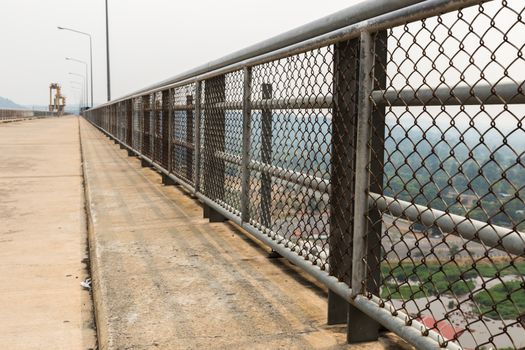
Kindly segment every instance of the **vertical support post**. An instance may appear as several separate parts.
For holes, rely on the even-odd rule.
[[[161,139],[162,139],[161,112],[161,107],[157,98],[158,92],[152,93],[153,99],[153,110],[154,108],[153,114],[154,118],[153,119],[153,126],[154,130],[153,135],[154,135],[153,144],[153,153],[152,151],[154,161],[162,165],[162,160],[163,156],[162,151],[163,149]]]
[[[142,153],[146,156],[151,158],[150,151],[150,131],[151,133],[150,126],[150,109],[151,111],[150,94],[143,96],[142,95],[143,118],[143,126],[142,149]]]
[[[369,99],[373,87],[372,70],[374,60],[374,56],[372,50],[372,35],[368,32],[362,32],[360,40],[361,45],[360,56],[360,81],[358,121],[357,125],[356,162],[356,170],[354,226],[354,239],[352,273],[352,298],[365,292],[366,270],[366,255],[367,247],[366,243],[367,233],[367,222],[368,192],[370,179],[369,168],[370,153],[369,142],[371,134],[370,115],[371,117],[371,103]]]
[[[241,220],[249,224],[250,218],[249,191],[250,191],[250,167],[249,169],[250,162],[251,140],[251,95],[252,73],[252,67],[245,67],[243,71],[244,72],[243,93],[243,97],[242,140],[241,170],[242,174],[241,187]]]
[[[186,105],[189,107],[186,111],[186,145],[187,143],[186,152],[186,177],[191,180],[193,177],[193,166],[194,158],[193,154],[194,150],[190,147],[194,144],[193,125],[194,120],[193,115],[193,95],[186,95]]]
[[[158,107],[157,92],[151,93],[151,102],[152,100],[151,109],[151,135],[152,133],[151,142],[151,159],[158,163],[160,159],[159,151],[157,146],[158,136],[157,134],[159,129],[158,124],[159,119],[157,114],[159,110]]]
[[[124,109],[124,103],[126,103],[122,101],[118,103],[119,123],[120,126],[119,131],[119,140],[123,142],[127,141],[126,140],[125,138],[127,121]]]
[[[127,131],[126,142],[128,146],[132,147],[133,143],[133,122],[132,103],[132,99],[128,99],[125,103],[126,108],[127,124]]]
[[[114,106],[114,111],[116,118],[116,122],[115,139],[120,140],[121,119],[120,110],[120,103],[115,103]]]
[[[174,105],[174,89],[169,88],[168,93],[168,102],[169,104],[167,110],[168,113],[166,117],[167,119],[167,141],[166,139],[167,145],[167,169],[171,174],[172,170],[172,164],[173,142],[173,133]]]
[[[357,134],[356,143],[356,160],[355,183],[353,252],[352,271],[352,297],[372,291],[366,287],[372,283],[376,283],[379,289],[379,281],[369,281],[375,277],[367,278],[367,266],[372,259],[379,259],[370,255],[370,248],[374,243],[376,232],[370,232],[368,225],[368,194],[370,190],[370,146],[372,123],[371,117],[372,111],[370,97],[374,87],[374,80],[373,71],[375,60],[373,36],[368,32],[362,32],[360,39],[360,70],[359,75],[360,85],[358,107]],[[376,322],[357,310],[349,313],[349,323],[355,323],[355,331],[348,334],[348,340],[352,342],[367,341],[377,339],[379,326]]]
[[[261,160],[263,164],[271,165],[272,161],[272,122],[273,124],[272,110],[265,106],[261,111]],[[263,227],[270,228],[272,224],[271,215],[272,198],[271,194],[272,192],[271,188],[272,184],[271,174],[267,172],[262,172],[261,175],[260,198],[261,222]],[[272,84],[268,83],[262,83],[262,99],[269,102],[273,97],[273,91]]]
[[[353,225],[354,210],[353,206],[355,179],[355,147],[359,82],[359,38],[334,44],[334,92],[332,118],[331,161],[330,232],[328,243],[330,248],[329,262],[330,274],[351,287],[352,259]],[[349,302],[333,292],[329,290],[328,299],[328,325],[347,323],[349,310],[354,308]],[[354,332],[353,325],[349,324],[349,331]]]
[[[200,192],[200,180],[201,158],[201,120],[201,82],[197,81],[195,84],[195,111],[194,134],[194,138],[195,142],[194,153],[195,158],[194,165],[194,182],[195,186],[194,187],[195,193]]]
[[[112,127],[111,134],[114,139],[116,139],[117,121],[116,109],[114,104],[113,104],[111,105],[110,106],[110,110],[112,121]]]
[[[216,105],[225,101],[225,76],[222,75],[206,80],[205,85],[205,109],[204,132],[205,141],[204,148],[204,189],[205,193],[210,199],[217,200],[224,200],[225,164],[223,160],[216,156],[216,152],[224,152],[225,148],[225,112],[223,108]]]
[[[225,190],[225,165],[224,161],[216,155],[216,152],[225,152],[225,110],[217,105],[225,101],[225,88],[226,84],[225,75],[221,75],[209,79],[205,81],[204,102],[205,106],[204,129],[204,178],[204,192],[207,197],[213,200],[224,200]],[[211,222],[224,221],[220,214],[215,212],[212,208],[208,208],[208,214]]]
[[[169,164],[169,153],[170,148],[169,146],[171,142],[170,139],[170,121],[171,117],[170,112],[171,99],[170,92],[171,89],[162,91],[162,108],[161,121],[162,143],[161,141],[162,153],[161,164],[166,170],[171,171]]]
[[[377,105],[371,108],[371,121],[372,129],[370,163],[370,173],[374,177],[370,182],[369,192],[383,194],[384,174],[384,160],[385,130],[386,126],[385,121],[385,105]],[[382,215],[378,210],[369,211],[369,222],[367,242],[368,251],[367,253],[368,269],[367,292],[378,295],[380,291],[381,279],[381,240],[383,232],[382,227],[383,226]],[[386,31],[380,31],[373,35],[374,68],[373,69],[373,90],[382,90],[386,89],[387,72],[386,71],[388,50],[387,45],[388,39],[388,35]]]
[[[123,140],[124,122],[124,117],[122,113],[122,102],[118,102],[116,105],[116,110],[118,122],[118,126],[117,137],[121,142]]]

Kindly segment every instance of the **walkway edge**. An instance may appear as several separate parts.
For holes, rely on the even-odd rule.
[[[90,186],[87,174],[87,170],[84,151],[84,145],[82,141],[81,120],[84,117],[79,117],[78,122],[78,126],[80,145],[83,183],[85,203],[84,204],[86,215],[88,243],[88,247],[92,285],[92,293],[95,322],[97,337],[98,350],[104,350],[109,349],[109,339],[107,306],[105,303],[101,289],[101,282],[103,279],[99,268],[99,257],[97,247],[97,241],[91,208],[92,201],[91,196]]]

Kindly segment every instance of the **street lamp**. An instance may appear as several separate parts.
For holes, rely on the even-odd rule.
[[[70,72],[67,74],[80,77],[83,79],[83,86],[86,86],[86,77],[83,75],[75,73]],[[84,94],[86,98],[86,102],[87,100],[87,91],[85,91]]]
[[[91,79],[90,77],[91,83],[91,107],[93,107],[93,70],[92,51],[92,38],[90,34],[85,32],[80,31],[73,29],[62,27],[58,26],[60,27],[56,27],[60,30],[65,30],[70,31],[87,36],[89,37],[90,51],[90,73]]]
[[[88,90],[88,84],[87,80],[88,72],[87,63],[81,60],[80,60],[73,58],[67,57],[64,59],[71,61],[72,61],[86,65],[85,66],[85,71],[86,73],[85,78],[86,76],[85,86],[86,96],[87,98]],[[87,106],[87,102],[88,102],[86,97],[86,104]]]

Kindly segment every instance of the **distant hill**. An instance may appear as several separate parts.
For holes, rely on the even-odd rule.
[[[0,96],[0,108],[3,108],[22,109],[23,107],[6,98],[4,98]]]

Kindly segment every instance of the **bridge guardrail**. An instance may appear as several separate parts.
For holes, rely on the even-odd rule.
[[[18,109],[0,109],[0,121],[13,120],[30,118],[35,117],[42,117],[53,116],[56,114],[51,112],[45,111],[26,110]]]
[[[376,339],[380,323],[418,348],[525,348],[525,161],[524,94],[525,68],[524,5],[522,1],[430,0],[381,3],[367,2],[186,73],[85,112],[85,118],[149,163],[194,193],[210,211],[230,219],[329,287],[328,323],[347,323],[350,342]]]

